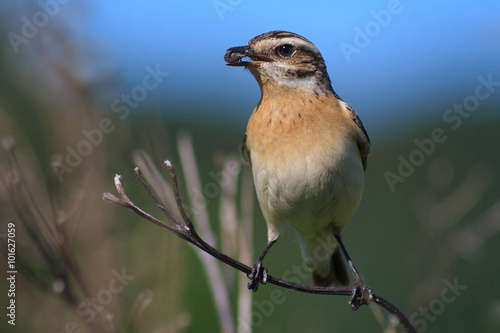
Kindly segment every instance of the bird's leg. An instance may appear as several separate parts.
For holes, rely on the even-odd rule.
[[[353,264],[353,263],[343,243],[339,234],[335,235],[335,236],[341,250],[349,265],[354,277],[354,285],[351,297],[349,304],[354,311],[364,304],[368,305],[373,298],[373,294],[371,290],[364,282],[359,275]]]
[[[268,270],[262,266],[262,262],[267,253],[272,246],[277,240],[273,240],[269,241],[264,250],[259,257],[256,262],[252,265],[251,272],[247,276],[251,281],[247,284],[248,288],[254,292],[256,292],[260,283],[265,284],[267,281]]]

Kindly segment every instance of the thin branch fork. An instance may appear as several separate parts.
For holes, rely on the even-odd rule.
[[[129,209],[138,215],[152,223],[171,232],[219,260],[232,267],[248,275],[252,271],[250,267],[226,255],[204,241],[197,232],[191,220],[188,216],[183,206],[179,192],[176,170],[168,159],[164,164],[169,171],[175,196],[177,206],[182,218],[182,222],[178,220],[159,198],[146,180],[138,166],[134,170],[139,180],[153,200],[171,224],[166,224],[140,208],[132,202],[125,192],[121,183],[121,176],[117,174],[114,178],[115,187],[120,197],[119,198],[108,192],[103,194],[103,200],[114,203]],[[267,277],[267,283],[301,292],[313,294],[350,296],[353,292],[351,288],[339,287],[328,287],[314,286],[297,283],[269,275]],[[381,306],[397,318],[402,326],[410,333],[418,333],[412,325],[406,316],[396,307],[390,302],[379,295],[373,294],[373,301]]]

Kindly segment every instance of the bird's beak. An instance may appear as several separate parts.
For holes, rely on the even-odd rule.
[[[260,62],[268,62],[273,60],[270,57],[257,53],[249,46],[241,46],[239,47],[235,47],[229,48],[224,56],[224,60],[226,61],[228,66],[243,66],[254,65]],[[251,60],[243,60],[246,58]]]

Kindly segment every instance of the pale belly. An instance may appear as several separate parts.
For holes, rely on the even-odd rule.
[[[338,146],[326,153],[324,149],[302,152],[301,156],[290,154],[260,160],[258,154],[252,154],[252,166],[255,185],[259,202],[269,227],[270,238],[279,234],[279,226],[287,221],[306,238],[314,237],[326,228],[334,227],[340,231],[355,212],[362,196],[364,177],[364,173],[357,146],[353,143],[347,143],[342,146]]]

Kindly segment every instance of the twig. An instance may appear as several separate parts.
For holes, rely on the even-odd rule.
[[[103,200],[111,202],[130,209],[138,215],[159,226],[164,228],[228,265],[248,275],[252,271],[250,267],[224,254],[204,241],[199,235],[195,229],[190,219],[185,211],[180,197],[176,173],[174,168],[170,161],[166,160],[165,165],[170,173],[177,206],[182,218],[182,222],[179,221],[161,201],[153,190],[149,185],[143,176],[139,168],[135,168],[135,172],[141,183],[157,205],[169,221],[170,225],[163,222],[146,212],[137,206],[129,199],[124,190],[120,180],[121,176],[117,175],[114,177],[116,190],[120,195],[121,199],[109,193],[103,193]],[[352,292],[352,288],[338,287],[330,287],[312,286],[285,280],[269,275],[267,278],[267,283],[301,292],[313,294],[351,296]],[[373,301],[381,306],[397,318],[406,331],[410,333],[415,333],[417,332],[408,319],[403,313],[390,302],[379,295],[373,294]]]

